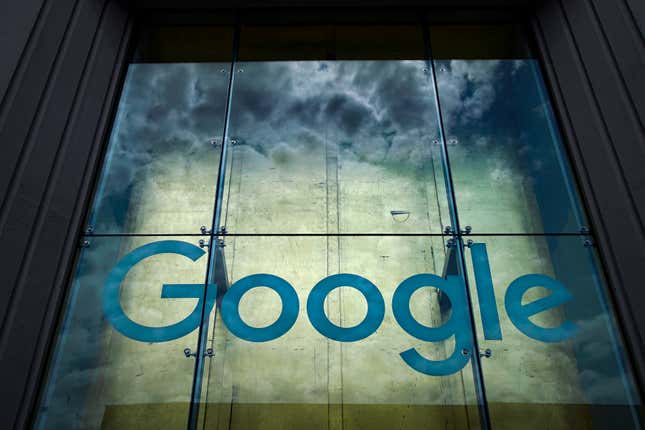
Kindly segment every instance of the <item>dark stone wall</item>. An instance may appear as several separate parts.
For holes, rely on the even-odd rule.
[[[645,3],[638,0],[547,0],[536,6],[531,18],[548,80],[566,138],[570,154],[591,220],[594,239],[604,264],[620,322],[628,343],[642,389],[645,378],[645,286],[643,272],[645,266],[645,157]]]
[[[26,0],[3,2],[0,20],[2,65],[0,69],[0,255],[0,381],[0,428],[25,428],[34,402],[66,287],[68,274],[73,265],[86,204],[110,116],[109,111],[119,80],[128,40],[129,12],[120,2],[109,0]]]

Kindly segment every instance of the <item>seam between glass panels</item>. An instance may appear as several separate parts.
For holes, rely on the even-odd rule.
[[[219,229],[224,191],[228,143],[228,129],[229,125],[236,63],[239,46],[239,37],[240,27],[237,22],[234,28],[232,52],[224,122],[222,138],[221,153],[218,169],[218,176],[212,220],[208,248],[208,261],[204,286],[204,294],[202,298],[204,305],[207,298],[209,285],[211,281],[212,269],[217,253],[213,251],[213,246],[219,246],[218,240],[213,237]],[[205,359],[204,355],[206,344],[208,340],[208,319],[211,315],[206,315],[206,305],[202,306],[194,374],[187,428],[189,430],[197,429],[200,407],[200,401],[204,363]]]
[[[445,129],[439,94],[430,34],[428,25],[423,18],[420,23],[424,44],[427,68],[430,75],[434,95],[433,99],[438,119],[439,140],[441,147],[441,157],[444,173],[444,179],[452,227],[456,235],[457,243],[452,245],[457,248],[457,257],[464,285],[471,331],[472,351],[471,350],[473,377],[478,403],[479,417],[483,430],[489,430],[491,426],[485,389],[484,378],[479,351],[479,345],[475,323],[475,318],[463,251],[463,240],[459,222],[453,183],[445,137]]]

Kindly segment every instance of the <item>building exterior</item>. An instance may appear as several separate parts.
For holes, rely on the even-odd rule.
[[[645,4],[637,0],[352,2],[246,2],[74,0],[30,0],[3,4],[2,22],[0,229],[2,259],[1,420],[3,428],[72,429],[418,429],[641,429],[645,422],[642,400],[645,377],[645,297],[640,270],[645,262]]]

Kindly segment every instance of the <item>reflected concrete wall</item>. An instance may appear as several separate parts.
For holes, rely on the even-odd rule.
[[[393,291],[403,279],[417,273],[442,273],[446,250],[442,237],[289,237],[229,236],[224,251],[230,282],[255,273],[271,273],[285,278],[296,288],[300,301],[300,314],[295,326],[281,338],[265,343],[250,343],[229,334],[216,311],[211,315],[208,338],[216,356],[208,361],[204,377],[202,423],[206,428],[416,428],[427,422],[443,422],[446,428],[479,428],[471,365],[454,375],[438,378],[417,373],[402,362],[399,353],[413,346],[429,358],[442,359],[452,353],[453,340],[425,344],[409,336],[396,324],[390,306]],[[395,229],[410,222],[414,231],[439,229],[445,216],[434,177],[413,178],[406,172],[368,163],[339,161],[339,146],[331,142],[324,149],[303,154],[286,166],[238,145],[232,151],[228,204],[223,218],[227,224],[249,232],[268,223],[279,223],[281,231],[302,231],[312,225],[332,234],[345,230],[341,225],[380,230],[383,226],[373,225],[377,219]],[[498,429],[529,425],[525,416],[516,417],[518,403],[539,429],[545,425],[587,428],[582,394],[574,355],[568,343],[546,344],[527,338],[510,323],[503,307],[504,288],[520,273],[553,274],[548,250],[542,238],[518,237],[511,240],[504,238],[485,238],[495,252],[489,253],[504,341],[481,343],[493,350],[493,357],[482,359],[488,398]],[[188,400],[192,359],[183,358],[181,350],[195,342],[192,336],[168,344],[154,345],[154,353],[137,354],[137,343],[113,332],[102,348],[110,363],[104,381],[95,393],[107,406],[105,428],[141,421],[142,427],[160,420],[151,418],[152,411],[158,417],[186,414],[187,409],[171,405]],[[327,340],[310,325],[304,308],[309,290],[323,277],[337,273],[355,273],[366,277],[378,286],[386,302],[386,318],[376,333],[360,342],[343,343]],[[143,268],[129,276],[129,283],[141,282],[134,292],[122,294],[122,304],[133,320],[158,324],[182,319],[190,306],[176,300],[159,307],[159,285],[172,269],[174,278],[188,275],[173,264]],[[128,215],[131,231],[147,231],[145,211],[155,211],[155,201],[167,209],[168,193],[154,192],[171,177],[179,177],[186,163],[177,157],[158,157],[159,176],[148,176],[132,193],[141,198]],[[325,309],[330,320],[345,327],[359,323],[366,310],[365,300],[354,290],[342,287],[328,296]],[[264,326],[275,320],[281,308],[278,296],[260,287],[248,293],[240,305],[241,316],[251,325]],[[486,187],[477,185],[471,198],[497,200],[501,214],[538,218],[526,210],[535,206],[530,189],[521,188],[522,181],[508,181],[509,192],[501,199],[495,194],[486,195]],[[428,287],[415,295],[412,312],[422,323],[438,326],[447,318],[440,311],[437,291]],[[564,318],[559,309],[540,314],[539,325],[558,326]],[[183,228],[191,216],[178,206],[176,212],[163,218]],[[519,176],[511,154],[493,153],[512,175]],[[132,382],[143,373],[156,372],[143,389],[132,390]],[[393,209],[410,210],[409,219],[402,221],[390,214]],[[136,247],[140,239],[124,239],[123,251]],[[193,166],[207,173],[209,165]]]

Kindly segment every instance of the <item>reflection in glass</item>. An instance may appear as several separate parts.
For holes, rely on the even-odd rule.
[[[246,40],[243,32],[240,50],[242,62],[237,64],[231,111],[230,134],[233,141],[225,218],[228,231],[234,233],[440,233],[447,220],[443,175],[438,144],[438,122],[433,102],[431,80],[420,49],[392,53],[391,60],[371,59],[372,52],[361,52],[348,37],[368,34],[376,44],[384,36],[369,28],[357,28],[334,27],[335,39],[325,40],[325,28],[315,34],[302,30],[275,34],[268,30],[251,29],[251,35]],[[256,61],[267,56],[262,36],[276,39],[276,51],[281,61]],[[314,51],[280,51],[286,47],[302,48],[300,36],[313,39]],[[419,31],[414,29],[415,45],[421,40]],[[402,27],[401,34],[411,33],[407,27]],[[325,59],[323,49],[330,48]]]
[[[219,161],[230,66],[226,63],[136,63],[129,67],[111,137],[102,176],[95,200],[90,223],[95,233],[197,233],[201,225],[211,226]]]
[[[478,417],[472,385],[472,370],[469,363],[461,372],[441,377],[422,374],[408,367],[398,354],[410,348],[416,348],[426,357],[440,361],[453,353],[454,341],[424,342],[409,336],[397,323],[391,311],[392,294],[402,280],[417,273],[442,273],[444,262],[444,244],[440,237],[227,237],[224,252],[230,284],[250,274],[269,273],[282,277],[295,288],[300,302],[298,320],[289,331],[275,340],[259,343],[242,340],[232,335],[217,313],[210,324],[209,345],[217,352],[204,374],[202,428],[252,429],[314,428],[385,429],[397,428],[410,429],[424,428],[428,423],[440,422],[451,428],[479,427]],[[378,288],[386,304],[385,318],[377,331],[363,340],[352,342],[337,342],[318,333],[309,321],[306,308],[307,298],[313,286],[327,276],[339,273],[353,273],[368,279]],[[367,311],[366,300],[352,287],[341,287],[331,291],[325,302],[325,314],[334,324],[350,328],[361,322]],[[281,312],[281,300],[270,288],[258,287],[247,292],[240,303],[240,315],[246,323],[255,327],[264,327],[274,322]],[[438,290],[429,286],[416,292],[410,308],[416,319],[429,326],[439,326],[448,316],[442,312]]]
[[[431,27],[439,97],[443,118],[458,211],[461,226],[470,225],[475,233],[579,233],[585,222],[550,104],[547,98],[538,63],[523,46],[524,37],[511,26],[467,26],[443,27]],[[481,41],[496,42],[487,45]]]
[[[161,27],[144,29],[134,63],[129,67],[91,215],[94,236],[80,254],[38,412],[38,429],[187,428],[189,415],[204,429],[479,429],[489,412],[492,429],[543,428],[566,429],[637,428],[639,405],[592,248],[582,246],[586,236],[565,236],[560,233],[578,233],[585,223],[536,60],[527,54],[523,36],[512,26],[434,26],[430,29],[436,70],[429,70],[420,27],[407,25],[243,26],[234,77],[229,76],[232,29],[215,27]],[[225,294],[240,278],[258,274],[278,275],[294,287],[300,304],[295,326],[279,337],[268,342],[250,342],[234,335],[221,319]],[[320,280],[339,273],[364,277],[377,287],[385,303],[384,320],[375,332],[358,342],[340,342],[320,334],[310,320],[305,303]],[[413,337],[393,311],[394,291],[404,279],[417,274],[451,275],[463,282],[459,231],[448,248],[442,229],[452,223],[446,206],[453,196],[462,228],[470,224],[474,233],[503,233],[507,236],[477,235],[465,253],[472,307],[468,308],[465,282],[454,298],[440,289],[424,286],[410,298],[410,314],[429,331],[447,326],[453,330],[446,339],[428,341]],[[527,324],[554,329],[568,320],[578,328],[574,336],[553,343],[531,337],[509,314],[504,297],[512,281],[530,273],[557,279],[574,298],[530,317]],[[369,306],[359,291],[344,285],[330,292],[324,303],[324,315],[337,326],[351,327],[361,322]],[[269,326],[283,310],[277,293],[261,285],[243,295],[239,307],[242,321],[254,327]],[[464,367],[443,375],[415,370],[399,354],[413,347],[425,358],[443,362],[455,356]],[[161,251],[135,264],[107,297],[106,283],[116,264],[141,247]],[[223,208],[214,206],[229,82],[233,82],[222,200]],[[177,237],[211,227],[215,210],[220,210],[223,228],[199,247],[199,236]],[[544,285],[528,290],[518,308],[551,296]],[[194,257],[171,255],[162,243],[181,241]],[[449,160],[443,159],[437,100],[443,117]],[[483,386],[481,374],[473,374],[478,352],[481,356],[486,402],[474,392]],[[471,258],[486,245],[487,255],[476,275]],[[481,351],[472,350],[471,310]],[[444,177],[453,178],[455,196],[447,194]],[[497,317],[499,328],[481,322]],[[196,296],[208,305],[202,315]],[[177,329],[192,314],[198,318]]]
[[[36,429],[113,429],[136,428],[144,422],[157,428],[172,429],[186,429],[194,370],[194,359],[185,357],[183,349],[196,350],[199,319],[194,330],[179,338],[164,342],[151,342],[133,339],[134,330],[129,331],[129,336],[114,330],[114,320],[109,318],[104,309],[106,303],[105,290],[108,276],[118,262],[135,249],[166,239],[162,237],[94,237],[81,254],[71,286],[63,324],[57,340],[40,407]],[[164,253],[151,256],[134,265],[128,272],[118,292],[118,300],[126,316],[138,324],[151,327],[167,326],[181,321],[195,309],[197,301],[191,298],[162,298],[162,285],[167,284],[204,284],[208,256],[203,255],[195,261],[183,256]],[[198,245],[199,237],[177,237],[172,239],[184,243],[198,255],[203,252]]]
[[[637,413],[640,407],[631,375],[625,366],[625,360],[607,298],[605,284],[599,273],[593,249],[585,246],[583,237],[565,236],[531,237],[525,236],[503,237],[473,237],[476,244],[485,244],[489,262],[497,310],[499,315],[502,339],[498,341],[483,333],[482,320],[476,319],[481,348],[490,348],[493,356],[481,359],[488,403],[493,429],[536,428],[597,429],[604,428],[639,429]],[[576,326],[572,335],[561,341],[546,342],[522,331],[509,316],[508,287],[515,279],[530,274],[545,275],[560,282],[573,297],[561,305],[548,308],[529,317],[531,323],[547,329],[565,327],[568,321]],[[553,286],[537,284],[522,296],[522,306],[554,294]],[[471,284],[481,288],[484,280],[481,275],[475,280],[473,257],[477,253],[475,244],[466,253]],[[472,299],[476,308],[483,309],[478,295],[473,290]],[[486,318],[482,310],[480,318]]]

